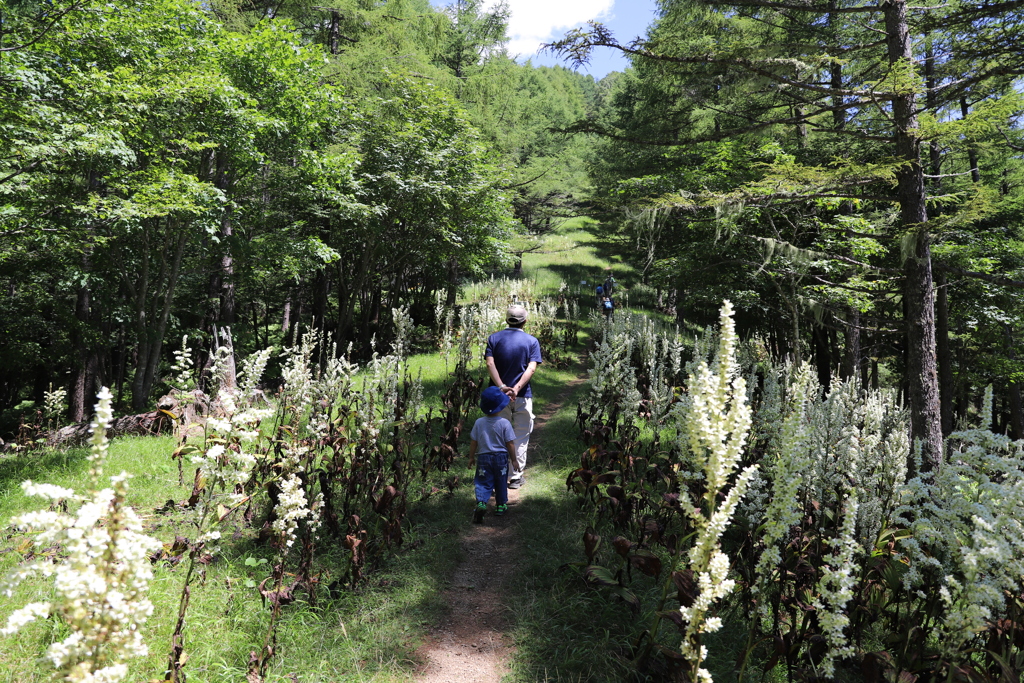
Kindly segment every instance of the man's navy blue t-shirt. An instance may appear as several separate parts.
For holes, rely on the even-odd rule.
[[[516,384],[525,372],[529,362],[534,361],[540,364],[542,360],[539,342],[536,338],[520,329],[516,328],[508,328],[488,336],[485,357],[493,357],[497,371],[503,382],[510,387]],[[519,395],[525,397],[532,397],[532,389],[529,383]]]

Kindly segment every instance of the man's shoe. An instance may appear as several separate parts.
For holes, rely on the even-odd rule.
[[[498,516],[504,515],[508,510],[508,504],[499,504],[501,505],[496,505],[495,510],[495,514]]]
[[[484,516],[486,512],[487,507],[486,503],[482,502],[478,502],[473,514],[473,522],[478,524],[483,522]]]
[[[523,478],[517,478],[509,481],[507,487],[509,489],[517,489],[521,487],[523,483]]]

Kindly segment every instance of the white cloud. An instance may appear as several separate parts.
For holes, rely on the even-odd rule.
[[[510,40],[508,46],[509,53],[514,56],[527,57],[536,53],[542,44],[559,38],[566,30],[593,19],[605,20],[609,19],[614,0],[508,0],[511,13],[508,30]]]

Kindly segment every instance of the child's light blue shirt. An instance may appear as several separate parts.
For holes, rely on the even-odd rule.
[[[514,429],[509,421],[505,418],[497,415],[480,417],[475,422],[471,431],[471,439],[477,442],[477,453],[507,453],[506,443],[515,439]]]

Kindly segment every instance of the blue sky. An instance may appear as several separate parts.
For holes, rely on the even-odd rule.
[[[608,26],[619,41],[625,43],[645,33],[647,27],[655,17],[655,0],[507,0],[512,13],[509,26],[509,51],[522,62],[529,58],[537,65],[568,65],[551,54],[537,54],[540,44],[561,38],[569,29],[585,24],[590,19],[598,20]],[[590,64],[579,69],[599,79],[613,70],[622,70],[629,64],[620,52],[606,48],[598,48],[594,53]],[[434,6],[441,7],[449,4],[451,0],[430,0]]]

